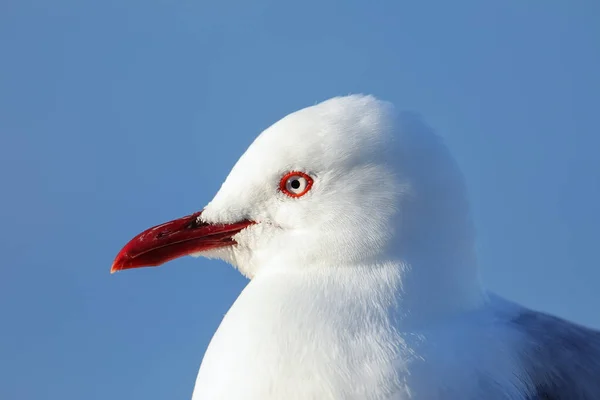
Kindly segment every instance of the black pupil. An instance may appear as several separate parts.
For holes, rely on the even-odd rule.
[[[294,189],[296,189],[300,188],[301,184],[299,180],[297,179],[295,179],[291,181],[290,186]]]

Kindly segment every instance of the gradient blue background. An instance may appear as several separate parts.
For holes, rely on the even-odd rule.
[[[200,209],[212,198],[234,162],[260,131],[289,112],[335,95],[364,92],[395,102],[400,108],[418,111],[447,141],[467,176],[479,236],[478,249],[484,278],[489,288],[524,304],[600,328],[599,304],[600,150],[599,128],[600,80],[600,3],[596,1],[344,1],[147,1],[3,0],[0,9],[0,399],[56,399],[189,399],[201,357],[221,318],[247,281],[222,262],[185,258],[161,267],[109,275],[110,262],[123,244],[141,229]]]

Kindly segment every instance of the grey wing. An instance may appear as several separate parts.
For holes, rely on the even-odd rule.
[[[539,312],[524,309],[511,321],[520,332],[525,334],[526,350],[520,355],[528,382],[532,383],[533,392],[527,400],[583,400],[600,399],[600,332]]]

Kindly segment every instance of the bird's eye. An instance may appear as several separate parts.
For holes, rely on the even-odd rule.
[[[296,171],[293,171],[288,173],[283,176],[280,182],[280,190],[285,194],[291,197],[300,197],[306,194],[311,188],[313,183],[313,179],[305,173]]]

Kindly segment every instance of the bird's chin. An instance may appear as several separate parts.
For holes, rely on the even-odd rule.
[[[217,259],[225,262],[231,265],[240,271],[246,277],[251,278],[254,274],[250,272],[252,268],[248,267],[252,264],[252,251],[248,248],[239,244],[231,246],[218,248],[192,253],[189,255],[196,258],[201,257],[211,259]]]
[[[230,263],[233,257],[234,248],[236,245],[233,246],[218,248],[202,251],[194,252],[189,255],[196,258],[202,257],[210,259],[219,259],[224,261]]]

